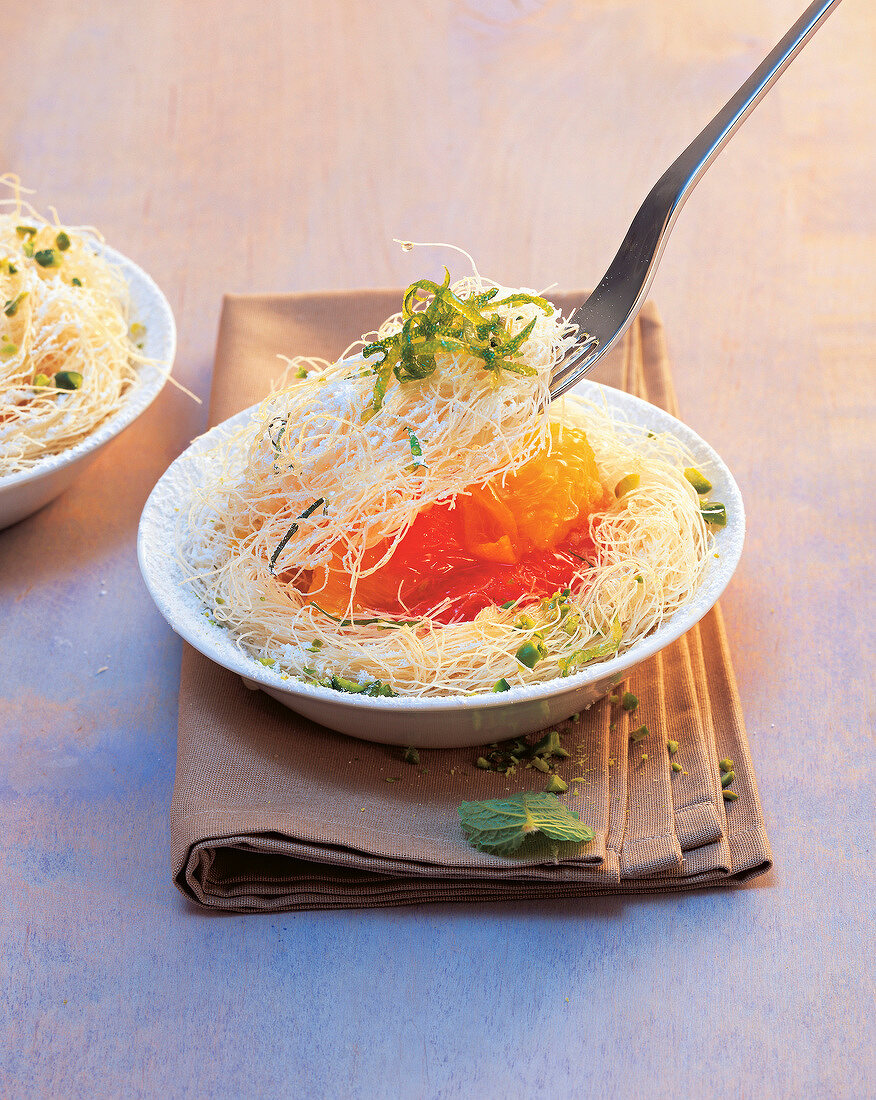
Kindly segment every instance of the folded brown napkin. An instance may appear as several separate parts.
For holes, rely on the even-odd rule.
[[[478,749],[420,750],[420,765],[405,763],[402,749],[350,739],[307,721],[184,645],[180,694],[177,771],[171,810],[171,855],[175,882],[186,895],[211,908],[241,912],[396,905],[445,900],[504,900],[680,890],[743,881],[770,868],[771,858],[720,611],[716,608],[689,634],[636,670],[619,691],[631,690],[641,702],[634,716],[605,700],[579,715],[562,737],[571,758],[562,771],[572,783],[563,798],[597,834],[593,842],[582,847],[536,838],[524,856],[504,857],[478,852],[466,842],[456,811],[461,801],[499,797],[524,788],[544,789],[544,775],[532,769],[508,777],[474,767]],[[225,298],[219,333],[210,411],[212,425],[261,399],[282,371],[277,353],[333,357],[399,307],[399,290]],[[676,411],[660,318],[648,303],[620,345],[601,364],[594,377]],[[726,803],[721,793],[718,760],[734,760],[736,801]],[[554,297],[564,312],[584,299],[581,293]],[[632,724],[648,726],[648,738],[630,739]],[[665,746],[670,739],[680,746],[672,758]]]

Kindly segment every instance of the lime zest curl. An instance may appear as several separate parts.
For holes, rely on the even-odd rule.
[[[549,317],[555,308],[543,298],[525,293],[515,293],[497,301],[498,287],[461,299],[450,287],[450,271],[445,267],[445,277],[441,284],[425,278],[415,281],[405,291],[402,302],[403,324],[397,334],[366,344],[363,349],[363,359],[380,356],[372,368],[376,376],[372,398],[362,415],[365,422],[381,410],[393,374],[399,383],[425,379],[436,371],[438,354],[443,351],[462,353],[483,360],[484,368],[498,376],[503,369],[524,376],[536,375],[535,369],[516,356],[533,331],[536,321],[535,317],[517,333],[506,332],[505,321],[494,309],[534,304]]]

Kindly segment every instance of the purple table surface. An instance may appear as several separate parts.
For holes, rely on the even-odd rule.
[[[0,1094],[13,1097],[456,1097],[862,1097],[874,1095],[872,946],[873,390],[876,223],[872,201],[875,8],[850,1],[835,13],[714,165],[680,218],[652,292],[664,315],[683,415],[730,463],[746,496],[750,540],[724,604],[776,865],[769,877],[741,890],[513,906],[455,906],[253,917],[212,917],[187,904],[170,883],[167,813],[173,778],[180,645],[147,598],[134,557],[138,515],[153,483],[204,425],[205,409],[171,387],[63,498],[0,535],[0,765],[2,902]],[[164,287],[179,322],[178,379],[206,397],[221,293],[404,284],[444,262],[438,251],[404,256],[390,238],[458,241],[505,284],[583,286],[598,280],[647,188],[794,19],[803,0],[682,0],[670,6],[631,0],[450,0],[435,5],[269,2],[56,5],[41,0],[4,12],[3,161],[68,221],[95,224]]]

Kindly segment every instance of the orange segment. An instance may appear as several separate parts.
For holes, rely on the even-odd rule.
[[[402,606],[428,608],[452,593],[472,615],[494,600],[488,595],[503,590],[503,601],[525,592],[505,594],[503,588],[525,583],[525,590],[539,593],[542,587],[552,590],[571,579],[582,541],[589,543],[587,536],[590,515],[605,508],[611,498],[600,482],[593,451],[582,430],[551,424],[551,448],[540,451],[515,474],[482,486],[474,486],[455,498],[455,508],[448,504],[431,506],[419,515],[385,566],[359,581],[353,609],[398,613]],[[327,570],[314,570],[309,594],[323,607],[335,613],[343,612],[349,604],[350,582],[338,552]],[[373,565],[385,551],[386,543],[368,550],[363,566]],[[573,559],[564,552],[570,549],[577,550]]]
[[[540,453],[515,474],[507,478],[501,493],[509,508],[516,518],[521,538],[526,544],[522,549],[547,549],[559,545],[574,527],[585,525],[590,514],[606,505],[607,495],[600,481],[594,455],[584,431],[551,423],[550,427],[553,445],[550,454]]]
[[[538,453],[515,474],[482,489],[473,489],[456,501],[463,518],[467,549],[478,559],[513,564],[532,549],[546,550],[558,546],[574,527],[582,526],[593,512],[606,505],[606,493],[600,481],[594,455],[583,431],[551,423],[552,448]]]
[[[512,510],[491,485],[481,487],[473,487],[468,494],[459,498],[457,503],[462,520],[464,548],[476,559],[512,565],[519,561],[518,542],[518,526]]]

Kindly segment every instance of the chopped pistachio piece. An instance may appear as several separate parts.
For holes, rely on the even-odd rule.
[[[737,800],[738,796],[736,792],[731,789],[724,789],[722,792],[723,799],[729,802]]]
[[[667,743],[667,748],[670,756],[674,755],[678,750],[679,742],[670,739]]]
[[[406,763],[416,765],[420,763],[420,758],[418,750],[414,747],[406,747],[404,754],[404,759]]]
[[[23,300],[28,295],[28,291],[23,291],[12,299],[6,301],[4,307],[3,311],[6,316],[11,317],[17,313],[19,306]]]
[[[568,790],[568,785],[562,778],[557,775],[552,775],[545,789],[548,793],[562,793]]]
[[[78,371],[68,371],[67,370],[57,372],[54,377],[55,388],[69,391],[81,389],[83,381],[83,376]]]
[[[731,771],[723,774],[721,778],[721,788],[727,788],[735,779],[735,773]]]
[[[540,659],[546,655],[546,650],[542,644],[534,641],[527,641],[517,650],[515,655],[517,660],[528,668],[533,669]]]
[[[49,248],[36,251],[33,256],[37,264],[45,268],[60,266],[61,257],[57,250]]]
[[[712,489],[712,484],[696,468],[690,467],[684,469],[684,475],[699,495],[703,495],[709,493]]]
[[[640,474],[628,474],[616,484],[614,491],[616,497],[621,498],[629,492],[639,487],[641,480]]]
[[[701,514],[706,523],[716,526],[726,526],[727,520],[726,509],[723,503],[716,502],[709,502],[700,504]]]
[[[734,771],[734,762],[728,758],[724,758],[719,761],[719,767],[722,772],[727,772]]]

